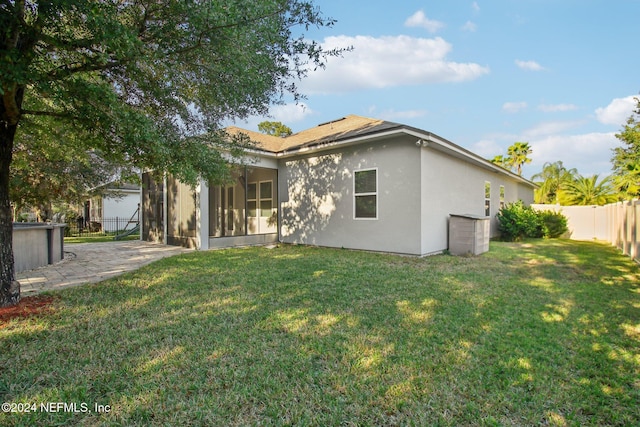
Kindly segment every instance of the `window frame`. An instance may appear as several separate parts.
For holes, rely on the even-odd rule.
[[[484,186],[484,188],[485,216],[490,217],[491,215],[491,182],[489,181],[485,181]]]
[[[370,168],[354,170],[353,177],[353,219],[358,221],[363,220],[378,220],[379,216],[379,199],[378,195],[379,191],[379,178],[378,167],[373,167],[375,168]],[[356,193],[356,174],[363,172],[369,172],[371,171],[375,171],[375,192],[368,192]],[[375,217],[361,217],[357,216],[357,201],[358,197],[369,197],[371,196],[375,196]]]

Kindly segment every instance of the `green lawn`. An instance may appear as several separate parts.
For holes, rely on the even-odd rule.
[[[69,243],[71,244],[76,243],[91,243],[110,242],[114,241],[115,234],[108,235],[98,234],[93,235],[85,236],[80,236],[64,237],[64,243]],[[139,240],[140,238],[139,234],[133,234],[135,235],[126,236],[121,238],[120,241],[135,240]]]
[[[15,320],[0,329],[0,402],[37,403],[37,412],[0,414],[0,425],[292,425],[640,425],[640,269],[608,245],[585,242],[542,240],[523,243],[492,242],[490,252],[474,259],[442,255],[422,259],[352,251],[290,246],[190,253],[157,262],[134,273],[94,285],[60,291],[55,311],[36,318]],[[44,413],[39,404],[52,402],[75,403],[77,412]],[[94,413],[94,404],[109,405],[110,412]]]

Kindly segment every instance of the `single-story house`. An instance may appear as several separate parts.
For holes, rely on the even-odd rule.
[[[421,256],[440,252],[448,248],[448,224],[450,215],[466,214],[491,217],[490,234],[497,235],[495,215],[504,203],[522,199],[527,205],[533,202],[534,184],[433,133],[402,124],[351,115],[286,137],[275,137],[233,127],[226,129],[231,133],[244,133],[257,143],[257,148],[247,155],[253,158],[253,163],[238,168],[235,182],[226,186],[211,186],[203,181],[194,189],[168,177],[162,182],[154,182],[149,174],[143,174],[142,214],[143,214],[141,239],[204,249],[276,242],[399,253]]]

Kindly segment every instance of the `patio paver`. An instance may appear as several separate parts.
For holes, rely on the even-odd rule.
[[[71,244],[65,244],[64,251],[65,259],[58,263],[16,274],[16,278],[20,283],[22,296],[29,296],[39,292],[98,282],[121,274],[128,271],[132,271],[152,262],[166,257],[192,251],[192,249],[139,241],[131,241],[117,242],[110,242]]]

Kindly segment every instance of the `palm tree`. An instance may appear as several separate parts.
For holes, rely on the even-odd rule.
[[[510,162],[510,159],[509,158],[505,158],[505,156],[501,155],[497,155],[490,161],[493,163],[504,168],[506,168],[508,163]]]
[[[536,203],[553,203],[558,204],[561,200],[563,192],[568,183],[572,182],[578,174],[576,169],[566,169],[561,160],[553,163],[549,162],[545,163],[541,172],[532,176],[532,180],[539,184],[539,188],[535,192],[535,199]]]
[[[616,201],[617,195],[613,187],[611,177],[607,176],[598,182],[599,177],[597,174],[590,177],[584,177],[578,174],[575,180],[567,184],[565,191],[569,205],[602,205]]]
[[[622,197],[631,200],[640,196],[640,162],[628,162],[624,167],[620,166],[614,166],[616,169],[613,179],[613,183]]]
[[[528,142],[516,142],[507,149],[508,159],[508,167],[509,165],[513,171],[514,167],[518,175],[522,175],[522,166],[526,163],[531,163],[531,158],[527,157],[533,152]]]

